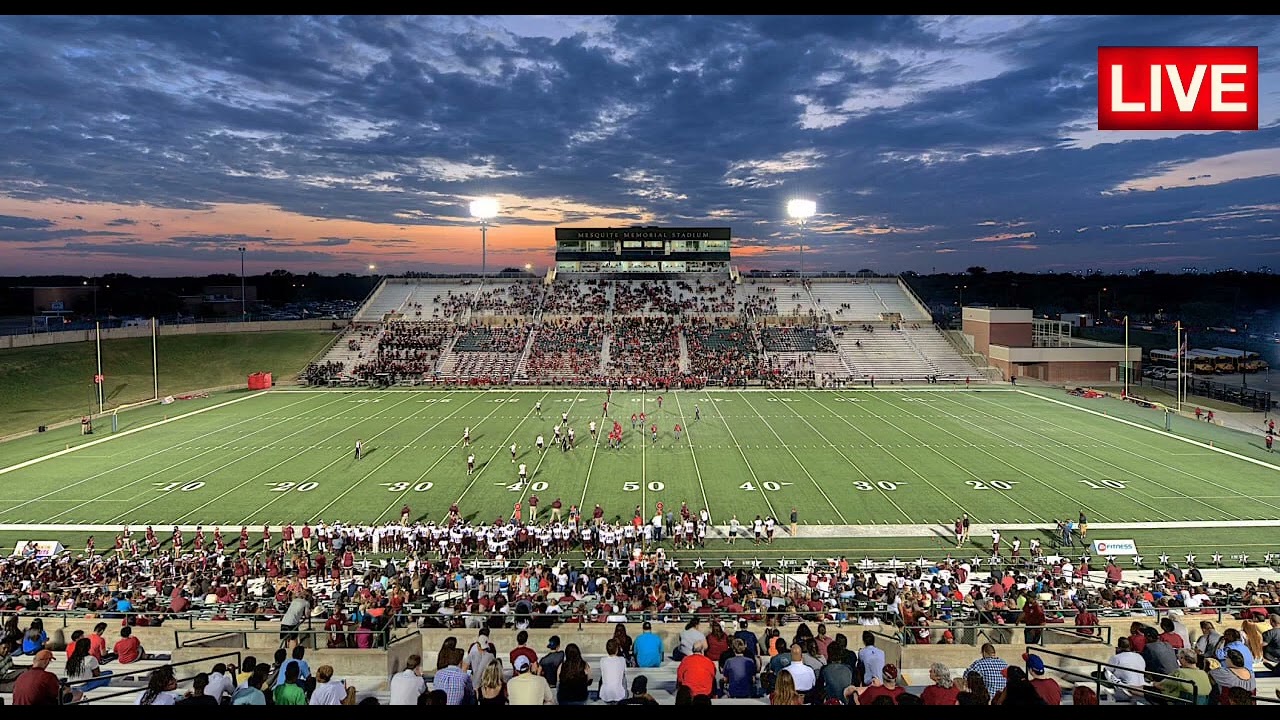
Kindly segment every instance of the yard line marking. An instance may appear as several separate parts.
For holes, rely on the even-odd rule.
[[[375,519],[375,521],[393,510],[396,505],[403,502],[406,495],[441,462],[462,442],[461,438],[449,446],[439,446],[434,449],[443,449],[447,450],[438,458],[398,495]],[[459,411],[468,406],[477,399],[484,396],[485,392],[477,392],[475,398],[464,403],[448,415],[435,423],[428,430],[435,428],[444,422],[453,418]],[[494,411],[477,423],[477,428],[495,412],[503,406],[499,403]],[[423,449],[432,449],[432,446],[423,446]],[[482,465],[481,472],[485,469]]]
[[[266,425],[217,446],[213,446],[202,452],[172,464],[134,480],[115,487],[96,497],[82,502],[46,519],[53,520],[66,515],[87,505],[103,501],[110,496],[121,490],[133,487],[151,478],[171,471],[177,467],[226,447],[232,443],[270,429],[289,420],[280,420]],[[332,401],[319,407],[324,407],[337,401]]]
[[[967,442],[968,447],[976,450],[1019,473],[1041,487],[1052,491],[1066,498],[1079,507],[1087,508],[1092,515],[1100,513],[1097,508],[1075,498],[1052,485],[1043,481],[1014,464],[983,448],[981,444]],[[965,441],[964,437],[930,420],[927,416],[919,415],[906,408],[899,408],[908,415],[922,421],[959,440]],[[1024,448],[1022,443],[1015,443],[1014,447],[1022,448],[1040,457],[1067,470],[1073,474],[1077,472],[1028,447]],[[961,424],[971,428],[973,424],[964,422],[963,418],[950,414],[938,407],[931,405],[931,409],[959,420]],[[1134,498],[1128,498],[1160,515],[1161,511]],[[979,424],[979,429],[1001,438],[999,434]]]
[[[961,511],[965,510],[962,505],[937,486],[892,452],[879,444],[859,427],[842,415],[837,414],[836,417],[881,449],[915,476],[937,492],[941,496],[953,504]],[[824,404],[810,393],[806,392],[804,396],[809,397],[829,412],[835,412]],[[864,417],[879,417],[874,413],[869,411]],[[977,520],[976,516],[972,519]]]
[[[687,422],[682,410],[680,399],[680,392],[672,393],[676,399],[677,407],[681,419],[681,423],[691,454],[700,490],[704,500],[704,506],[707,508],[710,525],[714,522],[715,515],[711,512],[708,499],[694,450],[691,434],[691,429]]]
[[[890,425],[923,447],[927,448],[940,457],[970,476],[976,481],[983,482],[981,478],[964,465],[958,462],[936,448],[926,443],[922,440],[893,422],[882,417],[877,418]],[[1011,495],[1006,491],[988,485],[998,494],[1004,497],[1038,520],[1044,521],[1044,518]],[[881,400],[890,408],[897,409],[896,406],[891,405],[888,400]],[[970,443],[966,443],[967,446],[977,447]]]
[[[511,439],[523,424],[533,413],[532,407],[526,414],[520,422],[516,424],[494,454],[476,474],[472,481],[465,487],[462,493],[454,503],[460,505],[462,500],[471,488],[493,461],[501,450]],[[550,391],[543,391],[543,394],[537,402],[541,402],[548,395]],[[533,481],[530,475],[529,484],[531,487]],[[545,450],[542,457],[545,457]],[[447,518],[447,509],[445,518]]]
[[[356,420],[355,423],[350,424],[327,437],[320,442],[328,441],[329,438],[337,437],[340,434],[351,432],[351,429],[356,427],[356,425],[363,423],[367,420],[371,420],[378,417],[381,413],[375,413],[362,420]],[[227,493],[237,491],[237,489],[244,487],[254,479],[259,478],[266,473],[260,473],[243,482],[238,484],[232,488],[229,489],[229,491],[223,491],[223,495],[227,495]],[[224,465],[220,468],[216,468],[210,471],[206,475],[210,475],[216,473],[216,471],[222,470],[233,464],[238,461],[243,459],[243,457],[247,457],[251,455],[255,455],[258,451],[263,449],[260,447],[259,450],[256,450],[247,455],[245,455],[236,460],[231,461]],[[303,428],[295,432],[291,433],[283,437],[289,437],[293,436],[298,433],[303,432],[303,430],[310,430],[326,420],[318,420]],[[271,499],[266,505],[260,507],[254,512],[260,512],[277,500],[281,497],[288,495],[288,491],[286,492],[279,493],[279,495]],[[320,473],[320,471],[316,471],[316,473],[313,473],[299,483],[300,485],[316,477],[316,475]],[[308,450],[311,450],[311,447],[304,447],[299,451],[292,457],[296,457],[299,455],[301,455]],[[155,502],[155,500],[159,500],[159,498],[165,496],[161,496],[154,498],[154,500],[148,500],[147,502],[143,502],[142,505],[150,505],[151,502]],[[395,406],[400,404],[405,401],[403,400],[398,402],[396,403],[398,404],[387,407],[387,411],[391,409]],[[243,525],[248,523],[248,518],[245,519],[238,522]],[[320,469],[323,470],[334,464],[331,461],[330,464],[323,466],[325,467]],[[205,505],[202,505],[195,510],[200,510],[200,508],[210,504],[206,501]],[[342,459],[342,456],[338,455],[338,460]],[[186,515],[192,514],[190,513],[196,511],[193,510]],[[319,443],[317,443],[315,447],[319,447]],[[114,521],[119,518],[113,518]],[[205,474],[200,476],[205,477]],[[338,462],[335,459],[334,462]],[[378,437],[377,435],[373,437]],[[142,507],[141,505],[137,507]],[[288,460],[292,460],[292,458]]]
[[[803,465],[795,454],[771,425],[747,399],[744,395],[742,399],[745,404],[753,410],[760,419],[764,422],[766,426],[782,444],[782,446],[793,459],[804,473],[827,501],[840,519],[842,524],[848,524],[842,513],[809,472]]]
[[[298,448],[298,452],[264,471],[253,476],[225,492],[232,492],[266,474],[277,467],[283,465],[304,454],[309,450],[323,447],[325,449],[340,449],[340,446],[322,446],[318,444],[310,446],[302,446]],[[350,425],[339,430],[319,442],[323,443],[341,434],[349,432],[356,425]],[[210,504],[219,498],[215,499],[205,503],[179,518],[179,521]],[[369,420],[379,417],[377,413],[365,419]],[[261,512],[267,506],[261,506],[255,513]],[[387,409],[394,408],[401,403],[397,403]],[[408,418],[395,418],[398,419],[412,419],[412,415]]]
[[[425,430],[403,447],[397,450],[354,483],[318,511],[311,516],[310,520],[317,520],[323,512],[331,507],[396,457],[407,449],[415,442],[420,440],[435,427],[445,420],[440,420]],[[373,436],[371,440],[376,438],[395,428],[397,424],[391,424],[385,429]],[[340,456],[312,475],[314,477],[343,458]],[[260,508],[255,512],[262,512],[268,506],[274,503],[279,496]],[[406,400],[395,404],[386,410],[390,410],[412,398],[406,398]],[[379,417],[383,413],[378,413],[365,419],[367,420]],[[411,417],[416,417],[418,412],[428,408],[424,407],[420,410],[414,412]],[[466,404],[482,397],[484,393],[479,393],[476,398]],[[288,493],[281,493],[281,498]],[[449,415],[456,414],[457,409]]]
[[[203,413],[264,395],[269,391],[264,391],[211,406],[128,430],[112,434],[106,437],[86,442],[71,448],[66,449],[35,458],[0,469],[1,475],[47,460],[74,452],[164,424]],[[292,403],[287,407],[309,401],[309,399]],[[244,420],[240,422],[246,422],[261,416]],[[264,411],[263,415],[274,410]]]
[[[1068,447],[1079,455],[1088,457],[1101,464],[1108,465],[1118,470],[1124,470],[1118,466],[1084,451],[1077,445],[1068,446],[1053,436],[1034,430],[1029,427],[1015,423],[1003,417],[984,412],[978,419],[994,419],[1009,425],[1021,431],[1030,433],[1049,440],[1047,449],[1057,446]],[[1172,515],[1157,508],[1128,493],[1116,490],[1119,495],[1132,502],[1170,519],[1174,519]],[[1082,472],[1073,469],[1027,446],[1023,449],[1073,473]],[[1083,467],[1085,463],[1067,454],[1050,450],[1050,451],[1079,466]],[[1162,487],[1167,487],[1160,483],[1138,474],[1139,477]],[[947,397],[947,400],[967,408],[971,407]],[[1081,503],[1093,513],[1098,514],[1097,510],[1087,504]],[[980,424],[981,429],[998,436],[995,432]],[[946,412],[938,408],[939,412]],[[1105,517],[1099,514],[1100,518]]]
[[[777,519],[777,514],[764,490],[761,482],[752,468],[742,447],[738,442],[727,420],[721,411],[716,402],[709,402],[715,408],[730,435],[731,439],[741,455],[748,470],[755,482],[755,486],[765,500],[770,512],[770,516]]]
[[[1127,454],[1165,468],[1169,469],[1223,490],[1230,493],[1235,492],[1240,499],[1248,499],[1253,497],[1249,494],[1240,492],[1209,479],[1185,471],[1178,467],[1161,462],[1157,459],[1148,457],[1128,448],[1123,448],[1113,443],[1103,441],[1087,433],[1054,423],[1050,423],[1057,427],[1087,438],[1095,442],[1102,442],[1113,449],[1122,450]],[[1224,454],[1276,470],[1280,469],[1273,465],[1231,452],[1203,445],[1199,442],[1159,431],[1119,418],[1110,418],[1116,421],[1165,436],[1210,449],[1217,450]],[[1024,393],[1029,396],[1095,414],[1102,417],[1111,417],[1086,408],[1077,408],[1073,405],[1037,395],[1033,393]],[[1028,415],[1028,413],[997,403],[985,400],[982,401],[1021,415]],[[1261,503],[1275,509],[1280,510],[1280,506],[1272,503]],[[1155,481],[1151,481],[1170,490],[1175,490]],[[1139,472],[1133,474],[1141,476]]]
[[[835,450],[843,458],[861,475],[868,484],[875,488],[877,492],[905,517],[908,522],[914,522],[910,515],[893,500],[886,491],[878,486],[852,459],[847,456],[822,433],[804,417],[804,415],[787,404],[789,409],[807,425],[821,438],[826,442],[828,447]]]

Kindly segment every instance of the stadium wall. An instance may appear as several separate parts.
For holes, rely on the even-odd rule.
[[[275,321],[202,323],[159,325],[156,333],[161,336],[256,332],[273,332],[298,330],[337,331],[345,327],[347,321],[337,321],[329,319]],[[23,335],[0,336],[0,350],[68,343],[93,341],[95,337],[94,329],[45,333],[34,333]],[[147,337],[151,336],[151,327],[147,326],[102,329],[102,340]]]

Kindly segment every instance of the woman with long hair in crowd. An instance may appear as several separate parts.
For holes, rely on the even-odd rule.
[[[138,695],[135,705],[175,705],[178,699],[177,688],[177,680],[171,665],[164,665],[154,669],[149,676],[147,688]]]
[[[565,658],[560,668],[557,686],[558,703],[562,705],[569,704],[585,704],[589,698],[590,674],[590,666],[583,658],[579,646],[575,643],[569,643],[565,648]]]
[[[502,662],[500,658],[496,658],[486,664],[476,689],[477,705],[504,705],[508,704],[507,686],[503,676]]]
[[[801,705],[804,701],[803,695],[797,692],[794,680],[790,672],[785,669],[777,673],[774,690],[770,697],[770,705]]]
[[[957,705],[991,705],[991,698],[989,690],[982,676],[976,672],[969,672],[964,676],[965,686],[957,695]]]
[[[77,687],[83,692],[103,687],[110,683],[111,671],[100,671],[98,660],[90,654],[91,641],[86,637],[82,637],[77,640],[65,665],[65,674],[68,681],[72,682],[92,680]]]

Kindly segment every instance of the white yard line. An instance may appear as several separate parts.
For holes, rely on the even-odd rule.
[[[520,428],[533,414],[532,407],[512,429],[490,459],[480,469],[464,489],[462,493],[454,503],[460,505],[462,500],[480,477],[501,451],[507,448],[511,439]],[[538,402],[545,398],[551,391],[545,390]],[[529,478],[530,487],[533,483],[532,474]]]
[[[457,449],[462,440],[458,439],[452,445],[412,482],[375,518],[375,522],[395,509],[396,505],[404,505],[406,495],[419,483],[441,462],[450,455],[453,450]],[[428,430],[433,429],[446,421],[453,419],[457,414],[483,395],[482,393],[476,393],[476,397],[458,406],[454,411],[431,426]],[[502,404],[495,403],[495,409],[474,425],[479,427],[496,412],[504,408]]]
[[[188,478],[183,482],[194,482],[201,481],[239,462],[271,448],[272,444],[268,443],[260,446],[199,475]],[[117,522],[126,516],[138,512],[141,508],[168,497],[169,493],[155,495],[149,500],[137,505],[133,508],[110,519],[109,523]],[[324,420],[308,424],[276,440],[279,441],[309,430]],[[290,422],[292,418],[282,418],[281,420],[264,427],[263,430],[284,423]],[[242,483],[229,490],[219,491],[223,496],[246,484]],[[135,485],[147,478],[143,478],[124,487]],[[206,452],[211,452],[225,446],[225,444]],[[320,407],[324,407],[339,401],[335,400]],[[131,520],[129,524],[139,524]],[[90,502],[97,502],[102,499],[98,499]],[[173,468],[167,468],[163,473]]]
[[[708,510],[709,524],[714,522],[715,514],[711,511],[708,498],[694,450],[691,435],[691,429],[687,422],[682,410],[680,399],[681,392],[678,391],[673,393],[676,399],[677,407],[686,441],[689,447],[695,470],[696,475],[701,493],[704,500],[704,506]]]
[[[783,403],[789,409],[830,447],[834,450],[854,468],[869,486],[873,488],[909,522],[914,522],[910,515],[899,505],[894,501],[887,491],[880,487],[850,458],[837,446],[833,443],[798,411],[793,408],[790,403]]]
[[[1016,428],[1018,432],[1029,433],[1048,440],[1048,447],[1060,446],[1068,448],[1074,454],[1088,458],[1101,465],[1106,465],[1126,473],[1130,472],[1113,463],[1102,459],[1077,446],[1067,445],[1057,438],[1031,429],[995,414],[984,412],[978,408],[948,399],[964,408],[973,410],[988,418],[994,419]],[[1145,507],[1157,515],[1163,515],[1170,520],[1177,520],[1172,515],[1119,490],[1114,491],[1128,501]],[[1030,447],[1021,448],[1075,474],[1082,474],[1086,471],[1076,470]],[[1179,492],[1156,480],[1137,473],[1132,474],[1157,486],[1173,492]],[[1100,519],[1107,517],[1095,508],[1084,503],[1079,503]],[[1081,467],[1085,464],[1065,453],[1054,453]],[[998,437],[1004,437],[984,426],[983,430]],[[1225,512],[1219,508],[1214,509]]]
[[[870,443],[889,455],[912,474],[938,493],[942,497],[953,504],[961,511],[965,510],[964,506],[954,499],[907,463],[842,415],[834,411],[811,394],[807,392],[803,395],[812,398],[818,405],[853,429]],[[880,418],[872,412],[869,417]]]
[[[743,459],[745,464],[755,483],[756,488],[764,499],[769,509],[770,514],[779,524],[781,522],[766,493],[761,482],[751,466],[747,457],[717,403],[711,402],[710,404],[716,408],[717,412],[725,426],[735,446]]]
[[[396,450],[388,457],[359,479],[309,518],[309,521],[315,521],[323,512],[331,507],[353,490],[360,486],[371,476],[404,451],[409,449],[432,429],[440,424],[443,420],[429,427],[403,446]],[[412,398],[412,396],[405,400],[367,418],[361,419],[347,429],[376,418],[391,410]],[[393,423],[370,438],[372,440],[396,428],[399,423]],[[342,459],[341,455],[309,477],[315,477]],[[288,493],[281,493],[279,496],[261,507],[255,512],[259,513]],[[418,413],[435,405],[432,405],[410,414],[409,419],[415,418]]]
[[[1063,497],[1078,509],[1082,508],[1086,509],[1099,520],[1103,519],[1098,508],[1083,501],[1040,479],[1034,475],[953,431],[932,421],[927,417],[916,413],[907,408],[891,405],[906,414],[934,427],[960,441],[970,448],[986,455],[1001,464],[1020,474],[1042,489],[1049,490]],[[1057,462],[1030,447],[1018,447],[1074,474],[1079,472]],[[977,428],[1007,442],[1008,437],[993,431],[979,423]],[[948,413],[935,405],[930,405],[930,407],[964,424],[963,418]],[[1150,510],[1160,513],[1157,508],[1147,505]],[[1136,503],[1146,505],[1139,500],[1130,498]],[[1027,432],[1026,428],[1019,428],[1019,432]],[[1165,513],[1169,520],[1175,519]],[[968,423],[968,427],[973,427],[974,423]]]
[[[1138,452],[1133,448],[1121,446],[1076,429],[1063,426],[1002,404],[984,400],[983,401],[1009,411],[1028,417],[1034,417],[1040,421],[1121,451],[1133,457],[1184,475],[1227,492],[1237,494],[1241,500],[1252,501],[1254,496],[1222,485],[1208,478],[1202,477]],[[1225,455],[1271,469],[1280,471],[1280,467],[1239,454],[1129,421],[1032,393],[1023,393],[1029,396],[1102,417],[1163,436],[1215,451]],[[1280,505],[1263,502],[1255,504],[1265,505],[1276,510],[1280,510]]]
[[[94,440],[66,449],[35,458],[0,469],[1,475],[41,462],[139,432],[155,427],[237,403],[264,395],[270,391],[264,391],[231,400],[170,418],[157,421],[139,427],[113,434],[106,437]],[[265,412],[260,415],[268,414]]]
[[[134,480],[113,487],[97,497],[79,503],[57,514],[50,516],[48,520],[55,520],[83,507],[100,502],[122,490],[132,488],[153,478],[171,472],[176,468],[206,455],[217,452],[232,444],[236,443],[281,424],[289,422],[289,417],[280,420],[269,423],[257,429],[231,439],[158,470],[147,474]],[[223,467],[237,461],[233,460],[218,467]],[[319,407],[323,407],[337,401],[332,401]],[[204,465],[196,465],[197,468]]]
[[[121,465],[113,467],[67,485],[61,486],[57,489],[48,493],[26,501],[5,510],[5,514],[52,496],[64,493],[67,490],[129,466],[143,461],[160,454],[173,451],[174,446],[168,445],[159,450],[137,458]],[[282,408],[265,411],[257,415],[208,432],[195,437],[180,445],[186,444],[224,431],[242,424],[256,420],[272,412],[310,401],[310,399],[290,403]],[[6,468],[3,472],[18,468],[15,466],[11,468]],[[201,412],[215,408],[212,407],[203,409],[197,412]],[[187,459],[194,459],[199,456],[193,456]],[[114,435],[103,440],[118,436]],[[85,446],[81,446],[72,449],[74,450]],[[39,459],[47,459],[51,456]],[[237,402],[244,399],[240,398]]]
[[[745,397],[741,398],[746,405],[754,412],[779,441],[782,446],[793,459],[804,474],[808,477],[815,488],[818,489],[824,498],[836,513],[840,520],[840,524],[849,524],[846,519],[835,504],[821,487],[813,476],[803,465],[787,443],[781,437],[767,420]]]

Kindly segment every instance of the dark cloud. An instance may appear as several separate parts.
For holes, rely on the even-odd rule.
[[[1233,180],[1221,170],[1194,173],[1198,187],[1126,192],[1115,188],[1188,161],[1280,146],[1280,128],[1096,144],[1096,52],[1098,45],[1259,45],[1265,79],[1280,71],[1280,25],[1265,17],[1177,16],[960,17],[866,16],[653,16],[556,18],[553,31],[530,32],[531,19],[464,16],[61,16],[0,17],[0,141],[5,149],[0,196],[21,202],[62,201],[205,211],[219,204],[256,203],[315,218],[340,218],[395,226],[470,224],[465,202],[478,193],[527,198],[529,212],[509,211],[502,223],[547,226],[545,202],[565,208],[563,225],[598,221],[730,225],[748,247],[795,244],[783,211],[787,198],[806,194],[820,203],[805,240],[814,262],[844,269],[874,259],[882,270],[961,268],[973,263],[1028,269],[1085,256],[1127,263],[1141,259],[1157,227],[1163,242],[1210,243],[1226,264],[1247,265],[1262,256],[1258,219],[1275,219],[1273,210],[1229,211],[1232,207],[1266,206],[1280,196],[1280,176]],[[302,253],[350,245],[350,239],[186,234],[158,243],[116,243],[103,253],[148,252],[187,259],[251,243],[257,252]],[[48,220],[0,217],[0,241],[38,243],[80,237]],[[1031,242],[968,242],[998,232],[1036,234]],[[130,209],[107,227],[159,224]],[[1264,122],[1276,122],[1277,108],[1264,80]],[[382,250],[410,241],[372,240]]]

